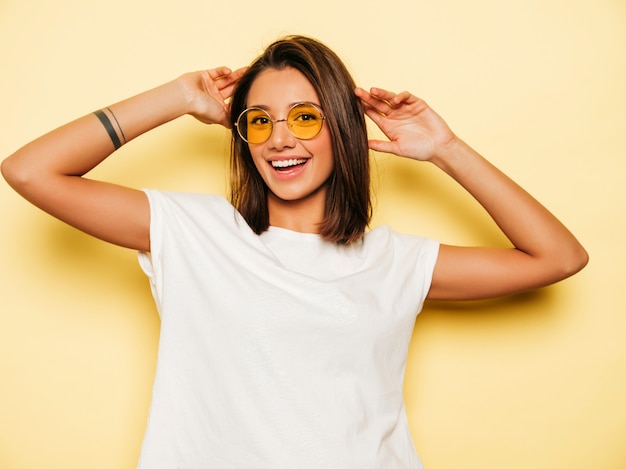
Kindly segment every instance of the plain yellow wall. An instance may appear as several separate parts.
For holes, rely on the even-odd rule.
[[[360,85],[410,90],[430,102],[461,136],[540,199],[572,229],[591,253],[591,264],[578,276],[542,291],[494,301],[457,304],[429,304],[418,319],[407,372],[406,392],[409,417],[418,450],[428,469],[626,468],[626,302],[624,295],[626,176],[626,3],[622,0],[476,0],[328,1],[300,2],[179,0],[175,2],[64,0],[0,0],[0,157],[8,155],[29,140],[69,120],[159,84],[186,71],[226,64],[235,67],[248,63],[268,42],[285,33],[308,33],[331,45],[346,61]],[[29,206],[2,181],[0,190],[0,469],[134,468],[142,438],[154,369],[159,324],[146,281],[136,264],[136,254],[89,238]],[[403,231],[434,237],[449,243],[504,243],[501,234],[467,196],[434,168],[385,155],[376,155],[377,224],[388,223]],[[136,140],[95,171],[99,177],[134,186],[224,193],[229,136],[222,128],[208,128],[184,118]]]

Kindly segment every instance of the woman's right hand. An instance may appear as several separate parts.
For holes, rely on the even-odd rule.
[[[233,71],[227,67],[223,66],[209,70],[186,73],[177,79],[182,86],[190,109],[188,113],[200,121],[207,124],[220,124],[230,128],[229,119],[230,106],[228,100],[232,95],[235,85],[246,70],[246,66]]]

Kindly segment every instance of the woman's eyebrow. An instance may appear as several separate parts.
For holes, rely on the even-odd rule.
[[[246,106],[246,109],[253,108],[258,108],[268,111],[271,109],[269,106],[261,104],[251,104]]]

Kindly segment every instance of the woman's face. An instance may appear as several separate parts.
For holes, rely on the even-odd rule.
[[[302,201],[313,202],[324,207],[328,180],[334,168],[330,130],[325,122],[321,130],[313,139],[302,140],[295,137],[289,130],[285,121],[274,123],[271,135],[264,143],[248,144],[255,166],[269,189],[269,197],[281,202],[297,202]],[[312,85],[302,73],[291,67],[279,70],[269,68],[260,73],[254,81],[249,91],[246,104],[248,108],[254,106],[264,108],[274,121],[286,118],[289,110],[295,103],[310,102],[319,105],[319,99]]]

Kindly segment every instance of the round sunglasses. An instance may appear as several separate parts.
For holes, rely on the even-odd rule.
[[[310,102],[302,102],[294,104],[290,107],[286,118],[280,119],[273,119],[265,109],[260,107],[251,107],[243,111],[239,116],[235,124],[239,136],[246,142],[252,144],[258,144],[263,143],[269,139],[273,130],[274,124],[281,122],[286,122],[288,129],[293,136],[299,139],[306,140],[311,139],[318,135],[323,126],[323,123],[326,118],[323,114],[319,106]]]

